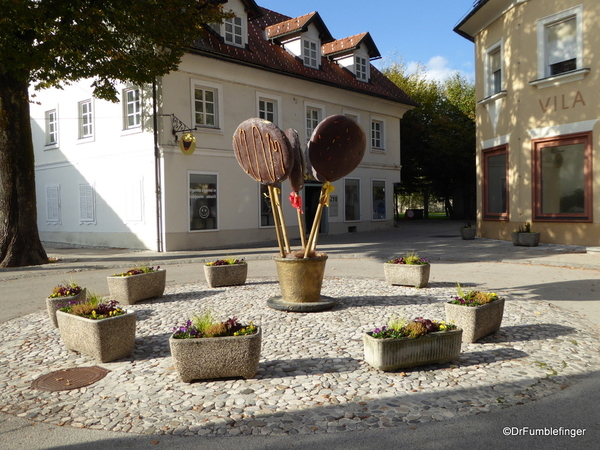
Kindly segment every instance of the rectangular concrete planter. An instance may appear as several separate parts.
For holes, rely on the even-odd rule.
[[[248,269],[248,264],[244,262],[242,263],[216,266],[212,265],[204,265],[204,272],[207,283],[212,288],[226,286],[243,285],[246,281]]]
[[[56,316],[56,312],[61,308],[67,306],[71,302],[81,302],[85,301],[87,297],[87,293],[85,287],[78,295],[66,297],[57,297],[53,298],[49,297],[46,299],[46,303],[48,315],[51,322],[54,327],[58,327],[58,322]]]
[[[399,339],[377,339],[372,337],[370,332],[363,335],[364,349],[364,358],[366,362],[376,369],[384,371],[390,371],[398,369],[430,364],[445,363],[456,359],[460,355],[461,346],[462,328],[453,331],[429,333],[416,339],[405,338]]]
[[[135,348],[136,314],[133,310],[122,315],[100,320],[94,320],[60,311],[56,312],[61,338],[66,348],[92,357],[101,362],[108,362],[129,356]]]
[[[383,263],[386,282],[391,285],[412,286],[419,288],[426,287],[428,283],[430,274],[430,264],[413,265],[407,264],[401,264]]]
[[[463,227],[460,229],[461,237],[464,240],[474,240],[476,236],[476,228],[474,227]]]
[[[177,339],[171,337],[169,341],[171,352],[176,368],[182,381],[187,382],[198,379],[210,379],[232,377],[252,378],[257,373],[260,356],[262,337],[262,329],[257,326],[257,333],[249,335],[207,338]]]
[[[512,232],[512,239],[513,245],[518,246],[525,246],[534,247],[539,245],[540,239],[540,232],[532,232],[528,233],[526,232]]]
[[[463,342],[467,342],[472,343],[483,337],[498,331],[502,322],[505,300],[501,298],[490,303],[480,306],[473,307],[448,303],[445,304],[446,316],[446,321],[453,323],[463,329]]]
[[[112,299],[117,301],[122,305],[131,305],[141,300],[162,296],[164,292],[166,283],[166,270],[162,270],[124,277],[116,276],[111,276],[107,277],[110,296]]]

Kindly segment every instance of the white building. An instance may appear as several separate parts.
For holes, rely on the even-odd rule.
[[[295,128],[305,143],[322,118],[336,114],[353,115],[367,133],[367,152],[361,164],[351,175],[334,183],[335,189],[321,225],[321,233],[342,233],[393,227],[393,184],[400,181],[400,118],[416,104],[368,62],[380,55],[368,32],[339,40],[334,40],[317,12],[293,19],[257,6],[253,0],[224,2],[237,16],[221,25],[207,27],[206,37],[198,39],[183,58],[178,70],[156,80],[154,86],[121,86],[120,104],[93,99],[89,82],[38,93],[31,110],[36,161],[36,178],[40,237],[45,241],[170,251],[242,244],[276,239],[269,204],[263,197],[264,188],[241,171],[232,149],[232,136],[238,124],[251,117],[262,117],[275,123],[282,129]],[[299,237],[295,211],[287,200],[291,189],[287,181],[282,184],[282,202],[291,237]],[[306,183],[303,194],[307,223],[311,225],[311,213],[316,207],[320,183]],[[188,156],[178,148],[183,129],[192,127],[196,142],[196,151]]]

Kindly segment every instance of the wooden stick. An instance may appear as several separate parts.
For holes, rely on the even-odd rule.
[[[302,248],[306,248],[306,241],[304,221],[300,209],[297,210],[297,215],[298,221]]]
[[[275,187],[273,190],[276,197],[276,208],[280,223],[283,237],[283,241],[287,252],[290,253],[291,251],[287,229],[281,204],[279,200],[279,197],[277,193]]]
[[[316,236],[318,233],[319,226],[325,201],[322,199],[326,198],[323,196],[327,193],[327,189],[324,185],[321,189],[321,194],[319,199],[319,203],[316,211],[315,216],[309,237],[307,244],[306,243],[304,258],[307,258],[310,251],[314,248],[316,248],[315,241],[316,243]]]
[[[280,251],[280,257],[285,258],[285,251],[283,241],[283,236],[281,230],[281,226],[280,222],[278,218],[278,212],[275,206],[274,202],[275,197],[274,188],[270,185],[268,185],[269,201],[270,199],[275,225],[277,238]]]

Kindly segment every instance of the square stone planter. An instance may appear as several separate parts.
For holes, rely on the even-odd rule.
[[[500,298],[492,302],[481,306],[473,307],[449,303],[445,303],[446,321],[454,324],[463,329],[463,342],[472,343],[483,337],[498,331],[502,322],[505,300]]]
[[[216,266],[212,265],[204,265],[204,272],[207,283],[212,288],[226,286],[242,285],[246,283],[248,268],[248,264],[244,262],[242,263]]]
[[[87,297],[87,293],[85,287],[78,295],[66,297],[58,297],[52,298],[50,297],[46,298],[46,303],[48,315],[51,322],[54,327],[58,327],[58,322],[56,316],[56,312],[61,308],[67,306],[71,302],[81,302],[85,301]]]
[[[419,288],[426,287],[428,283],[430,274],[430,264],[415,265],[403,264],[399,264],[383,263],[386,282],[391,285],[412,286]]]
[[[124,277],[116,276],[111,276],[107,277],[110,296],[112,299],[117,301],[122,305],[131,305],[141,300],[162,296],[164,292],[166,283],[166,270],[162,269],[157,271]]]
[[[130,356],[135,346],[136,314],[133,310],[122,315],[100,320],[94,320],[60,311],[56,312],[61,338],[66,348],[92,357],[101,362],[108,362]]]
[[[366,362],[376,369],[384,371],[390,371],[398,369],[430,364],[445,363],[456,359],[460,355],[461,346],[462,328],[450,331],[430,333],[415,339],[406,338],[398,339],[377,339],[372,337],[370,332],[363,335],[364,349],[364,358]]]
[[[539,245],[540,239],[540,232],[529,232],[531,233],[523,232],[512,232],[512,239],[513,245],[518,246],[523,246],[534,247]]]
[[[179,339],[170,338],[169,343],[176,370],[183,382],[190,382],[196,379],[211,379],[229,377],[236,377],[251,378],[257,373],[260,356],[262,337],[261,327],[257,327],[257,333],[251,335],[205,338]]]

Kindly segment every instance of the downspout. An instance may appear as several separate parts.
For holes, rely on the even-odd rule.
[[[161,160],[161,154],[159,145],[158,126],[157,85],[155,79],[152,84],[153,110],[153,129],[154,147],[155,169],[155,184],[156,206],[156,220],[157,242],[157,252],[164,252],[163,243],[162,209],[162,183]]]

